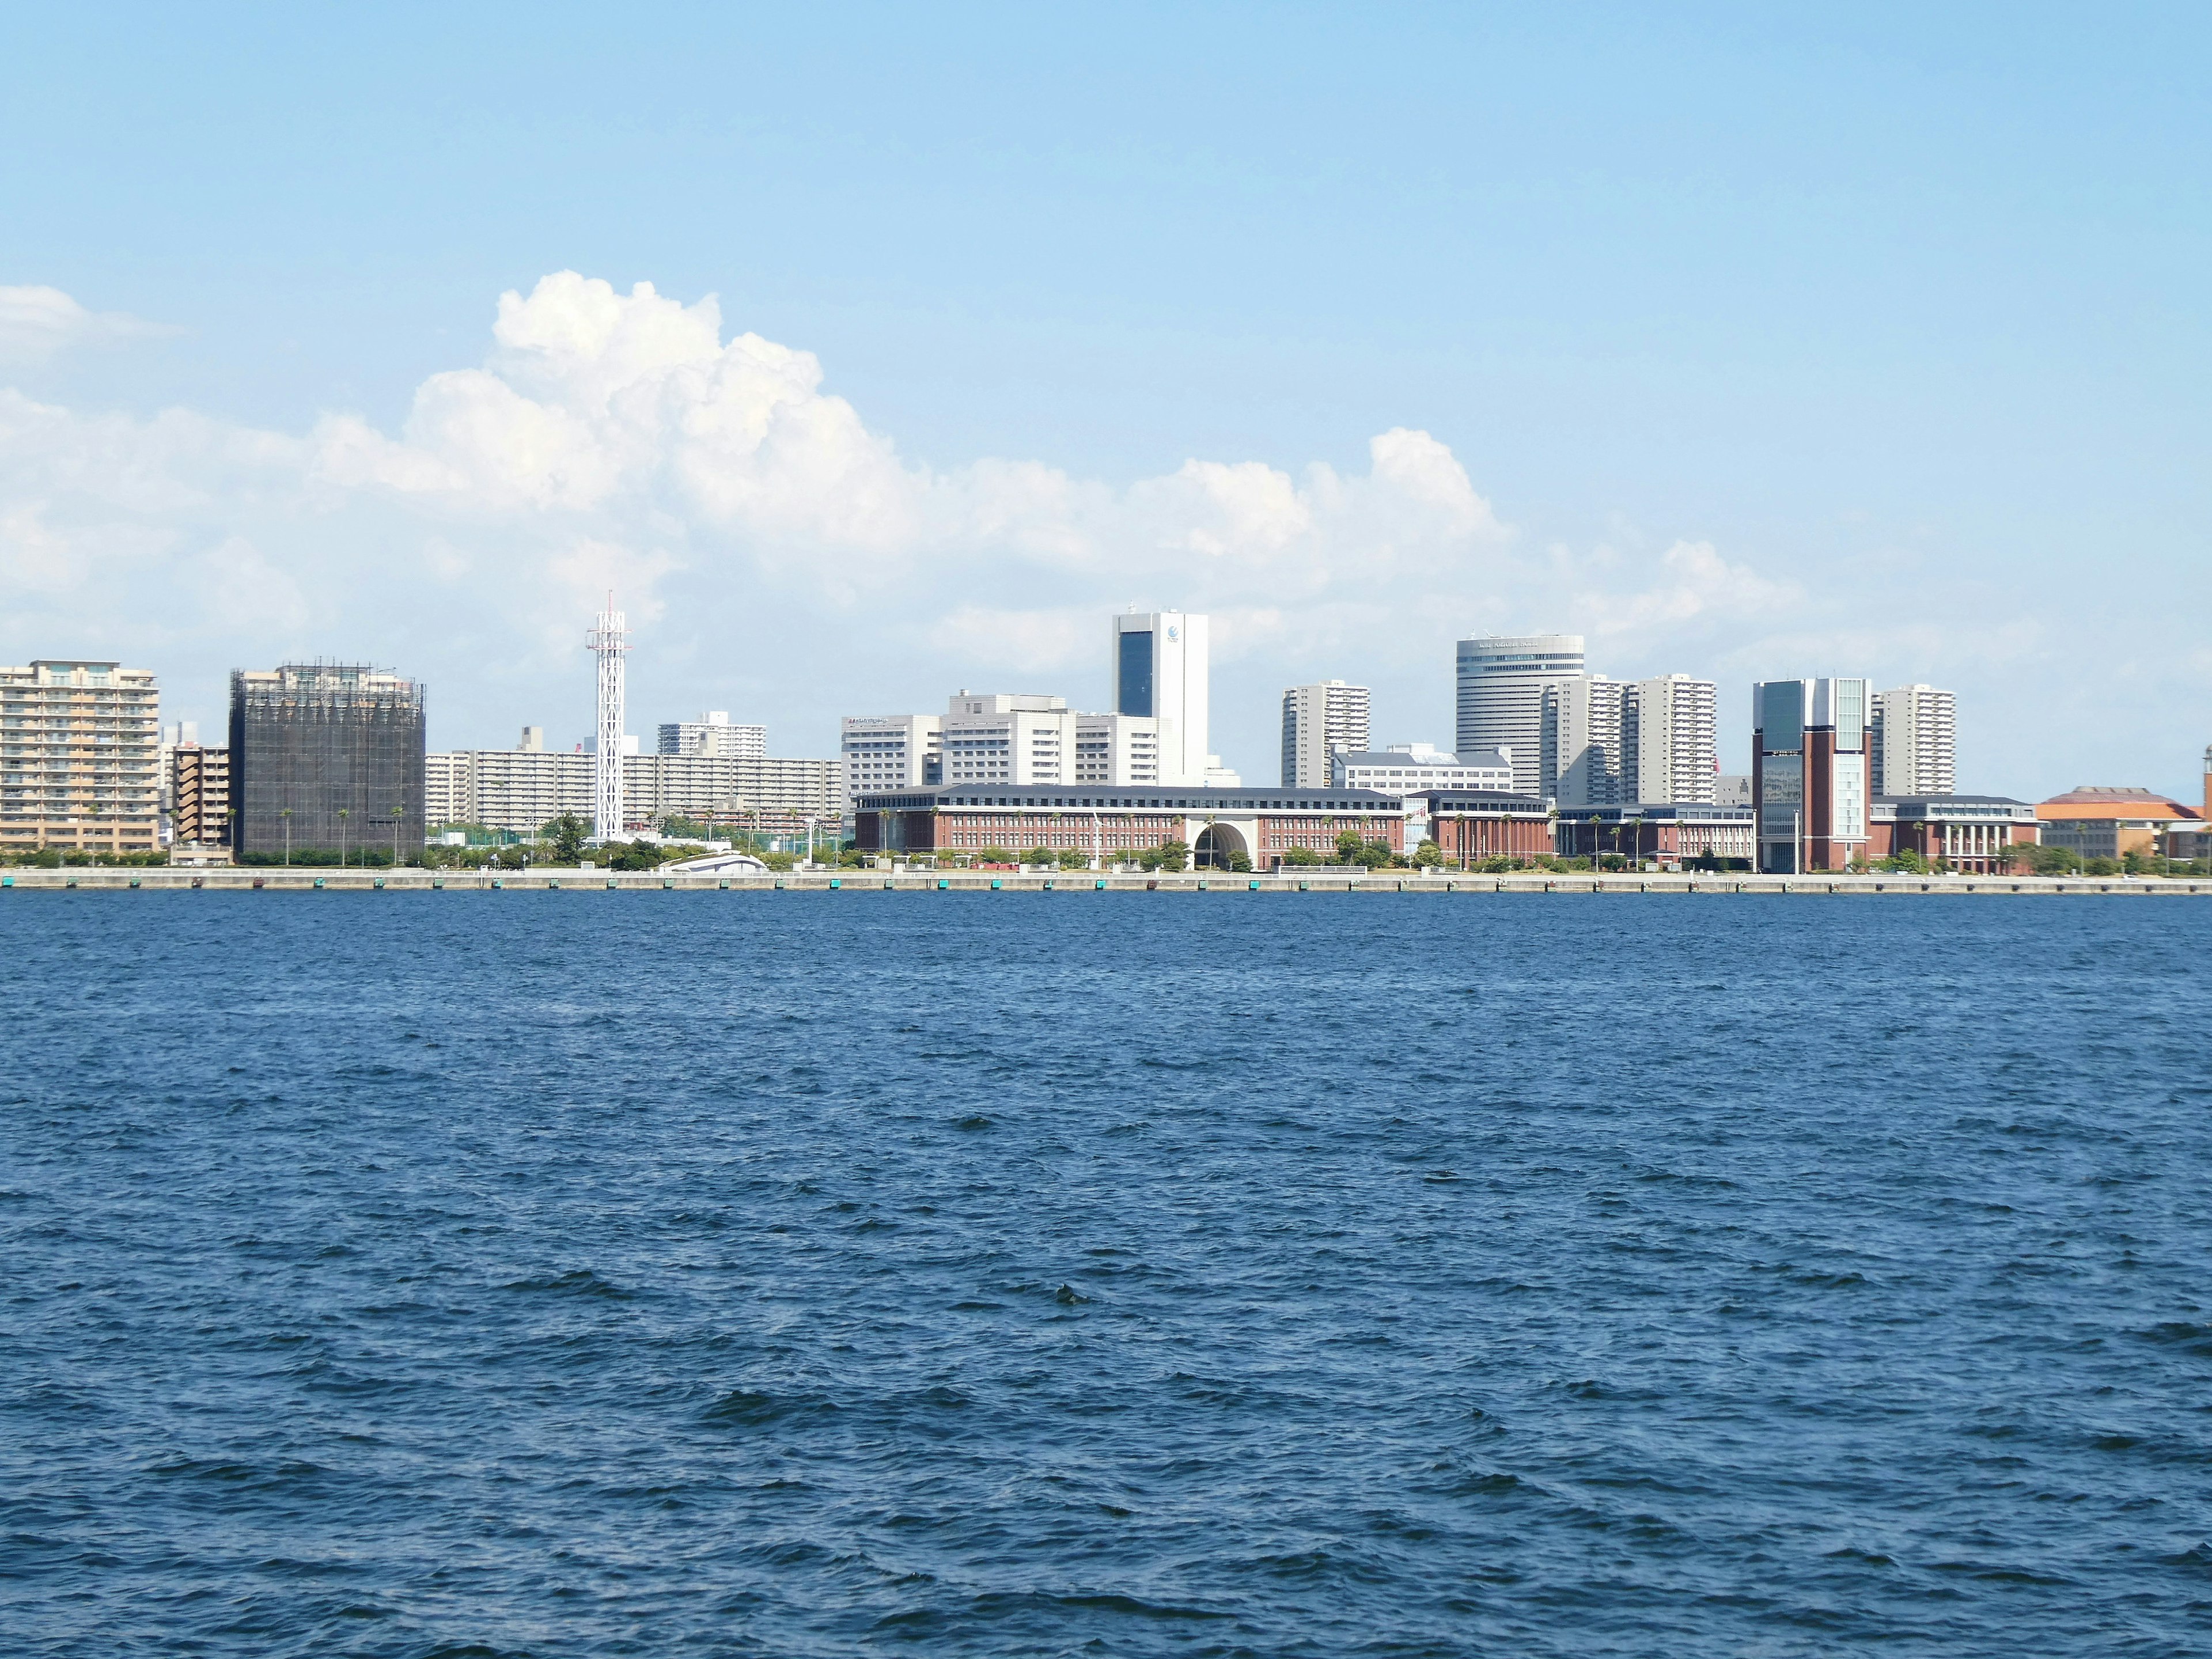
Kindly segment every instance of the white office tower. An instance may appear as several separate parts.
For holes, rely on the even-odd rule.
[[[1956,695],[1921,684],[1875,693],[1869,737],[1874,794],[1905,798],[1949,795],[1956,792]]]
[[[941,761],[942,716],[916,714],[871,717],[845,717],[841,722],[841,750],[849,787],[854,795],[882,790],[918,787],[943,782]]]
[[[541,753],[544,751],[544,727],[538,726],[526,726],[521,728],[520,738],[516,746],[516,752],[531,753]]]
[[[1112,713],[1157,721],[1161,785],[1175,787],[1202,787],[1210,770],[1220,769],[1218,757],[1207,753],[1209,726],[1208,618],[1204,616],[1175,612],[1140,613],[1131,611],[1110,618]]]
[[[658,752],[664,755],[705,756],[756,759],[766,757],[765,726],[732,723],[726,711],[708,711],[695,722],[662,722],[658,728]]]
[[[1585,666],[1583,636],[1555,634],[1528,636],[1485,636],[1461,640],[1457,646],[1457,719],[1455,750],[1462,756],[1505,749],[1513,759],[1515,792],[1533,795],[1545,793],[1542,775],[1545,691],[1547,686],[1583,676]]]
[[[1677,673],[1638,681],[1629,686],[1623,728],[1623,800],[1633,802],[1716,804],[1717,684]]]
[[[1105,714],[1082,714],[1076,716],[1076,761],[1073,783],[1111,786],[1148,785],[1162,783],[1160,722],[1153,718]]]
[[[1601,676],[1577,675],[1553,681],[1542,688],[1539,787],[1534,792],[1563,805],[1615,805],[1626,799],[1624,750],[1629,685]]]
[[[598,659],[598,700],[594,757],[593,821],[595,836],[603,842],[620,840],[625,832],[623,772],[624,708],[624,657],[628,649],[625,614],[611,608],[611,594],[608,609],[600,613],[587,641]]]
[[[1286,788],[1328,787],[1331,778],[1331,756],[1340,750],[1356,753],[1367,751],[1370,739],[1369,687],[1352,685],[1340,679],[1288,687],[1283,697],[1281,786]]]

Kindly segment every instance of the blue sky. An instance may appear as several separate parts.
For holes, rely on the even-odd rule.
[[[1455,634],[1579,629],[1598,669],[1718,678],[1727,764],[1740,769],[1752,678],[1855,672],[1961,692],[1961,786],[2034,797],[2093,780],[2194,792],[2212,715],[2207,617],[2207,112],[2191,78],[2212,31],[2198,9],[21,9],[1,58],[0,371],[0,650],[119,653],[161,672],[173,712],[216,718],[228,667],[300,652],[374,657],[430,681],[436,744],[505,744],[525,720],[586,735],[585,593],[616,581],[639,621],[632,726],[717,707],[767,720],[779,753],[828,753],[838,714],[937,708],[960,684],[1104,696],[1104,608],[1181,605],[1216,615],[1215,745],[1251,777],[1269,775],[1281,685],[1332,674],[1375,685],[1378,740],[1449,741]],[[733,371],[717,344],[748,334],[805,362]]]

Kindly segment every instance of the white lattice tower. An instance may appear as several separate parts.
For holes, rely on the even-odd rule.
[[[602,843],[621,840],[625,828],[623,757],[624,719],[624,657],[628,650],[625,614],[613,609],[610,592],[607,609],[599,614],[586,641],[598,658],[598,695],[594,776],[594,834]]]

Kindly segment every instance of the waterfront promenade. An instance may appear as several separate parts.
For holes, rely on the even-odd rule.
[[[2212,896],[2212,878],[1919,875],[1558,873],[1528,872],[1510,874],[1380,872],[1371,875],[1251,875],[1212,872],[1155,876],[1061,871],[1052,873],[872,870],[726,875],[545,868],[514,872],[299,867],[78,867],[15,869],[0,875],[0,893],[44,891],[493,892],[514,891],[611,892],[1105,892],[1384,895],[1632,894],[1820,896]]]

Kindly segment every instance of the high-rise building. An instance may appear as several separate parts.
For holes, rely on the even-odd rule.
[[[1844,868],[1869,838],[1869,781],[1867,762],[1868,681],[1856,678],[1770,681],[1753,686],[1753,792],[1759,839],[1758,869],[1763,872],[1791,873]]]
[[[1622,738],[1624,802],[1716,804],[1717,685],[1678,673],[1636,681],[1627,687]]]
[[[222,748],[204,748],[195,741],[181,744],[173,751],[172,820],[174,842],[180,845],[205,848],[228,845],[231,783],[228,751]]]
[[[1281,784],[1287,788],[1328,787],[1331,776],[1331,756],[1339,751],[1365,752],[1370,742],[1369,688],[1334,679],[1287,688],[1283,696],[1282,711]]]
[[[732,723],[726,711],[708,711],[697,722],[665,722],[658,727],[658,752],[665,755],[704,755],[749,758],[766,757],[766,733],[764,726]]]
[[[1874,793],[1879,797],[1907,798],[1952,795],[1956,788],[1956,700],[1954,693],[1917,684],[1875,694],[1869,739]]]
[[[1538,793],[1563,805],[1612,805],[1626,798],[1626,765],[1622,750],[1630,686],[1626,683],[1582,673],[1552,681],[1541,688]]]
[[[1209,770],[1219,770],[1219,758],[1208,753],[1209,717],[1208,618],[1202,615],[1171,612],[1140,613],[1131,611],[1110,618],[1112,713],[1157,721],[1162,783],[1182,787],[1203,786]]]
[[[240,856],[366,847],[395,850],[404,860],[422,846],[426,799],[424,696],[420,684],[365,665],[286,664],[272,671],[234,671],[231,684],[230,742],[233,848]]]
[[[112,661],[41,659],[24,667],[0,667],[0,848],[21,852],[45,847],[112,854],[153,852],[158,844],[162,786],[157,690],[154,674]]]
[[[1462,755],[1502,749],[1509,752],[1514,769],[1514,790],[1523,794],[1544,794],[1542,768],[1545,688],[1561,681],[1581,677],[1585,672],[1584,641],[1582,635],[1554,634],[1528,636],[1484,636],[1461,640],[1457,646],[1457,714],[1455,750]]]
[[[953,784],[1022,784],[1071,781],[1077,744],[1077,716],[1069,711],[1066,698],[1042,694],[981,694],[963,690],[951,697],[940,728],[944,783]]]

